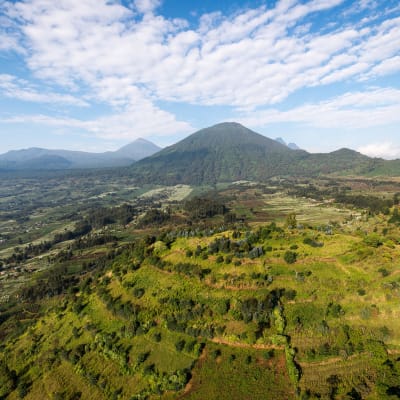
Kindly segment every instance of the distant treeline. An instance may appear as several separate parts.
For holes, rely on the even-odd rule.
[[[373,196],[365,195],[349,195],[341,193],[335,197],[335,201],[342,204],[351,205],[358,208],[369,210],[372,214],[381,213],[389,214],[390,210],[389,210],[395,203],[393,199],[384,199]]]
[[[371,195],[351,194],[347,192],[352,189],[348,187],[342,187],[340,188],[335,184],[328,188],[321,189],[312,184],[305,186],[297,186],[287,191],[291,195],[305,197],[315,199],[313,200],[321,201],[328,198],[333,198],[336,203],[347,205],[362,209],[368,210],[370,213],[375,214],[380,213],[389,214],[390,208],[399,203],[399,193],[394,194],[392,198],[382,198]]]
[[[189,214],[192,219],[197,219],[210,218],[216,215],[224,215],[229,211],[227,207],[221,201],[213,199],[208,197],[194,197],[193,199],[189,200],[184,203],[184,208]]]
[[[103,207],[95,209],[90,210],[86,218],[89,224],[94,228],[99,228],[103,227],[107,225],[118,223],[118,224],[125,225],[132,221],[133,217],[137,215],[137,212],[134,206],[128,204],[124,204],[117,207],[107,208]]]
[[[140,219],[138,226],[142,228],[150,226],[159,226],[166,223],[177,224],[184,222],[203,221],[218,215],[224,215],[226,222],[233,222],[237,219],[233,214],[229,213],[228,207],[219,199],[215,199],[210,196],[195,197],[180,204],[175,212],[169,207],[165,209],[158,208],[155,206],[148,210]],[[184,211],[185,216],[179,215],[179,211]]]

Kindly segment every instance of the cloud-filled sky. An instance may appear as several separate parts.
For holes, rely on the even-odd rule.
[[[313,152],[349,147],[369,155],[390,158],[400,157],[400,6],[398,0],[250,0],[246,1],[178,0],[2,0],[0,7],[0,153],[19,148],[40,147],[95,151],[113,150],[139,137],[147,138],[162,146],[174,143],[198,129],[225,121],[237,121],[271,138],[280,137]]]

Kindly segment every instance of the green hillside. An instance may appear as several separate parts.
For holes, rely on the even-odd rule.
[[[350,175],[400,175],[400,165],[395,162],[390,162],[378,159],[373,159],[349,149],[343,149],[327,154],[311,154],[301,150],[294,150],[276,141],[254,132],[237,123],[222,123],[196,132],[178,143],[163,150],[148,158],[144,159],[132,166],[131,170],[138,183],[167,184],[214,184],[218,182],[230,182],[242,180],[264,181],[273,176],[316,176],[329,174]]]
[[[197,184],[212,184],[216,182],[229,182],[247,179],[258,180],[281,174],[285,170],[291,169],[291,165],[307,156],[306,152],[292,150],[281,144],[256,133],[236,123],[223,123],[199,131],[178,143],[165,149],[149,158],[143,160],[133,166],[132,171],[139,181],[146,182],[172,184],[180,183]]]
[[[1,248],[0,357],[0,399],[127,399],[268,399],[397,399],[400,391],[399,267],[397,261],[400,257],[398,195],[400,185],[397,181],[350,180],[292,180],[265,184],[245,183],[229,185],[204,197],[185,198],[192,188],[141,188],[133,205],[117,205],[116,201],[126,188],[110,198],[99,196],[97,206],[78,209],[76,217],[71,217],[72,205],[65,210],[40,209],[40,221],[48,221],[39,238],[30,243],[21,233],[19,246],[14,245],[11,231]],[[93,190],[87,182],[81,181],[81,191]],[[46,194],[54,198],[54,188]],[[50,190],[41,185],[36,191]],[[16,185],[12,180],[9,191]]]

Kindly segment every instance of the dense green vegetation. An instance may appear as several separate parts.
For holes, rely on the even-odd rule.
[[[400,330],[398,318],[400,235],[398,202],[400,183],[395,180],[352,179],[344,178],[271,179],[264,183],[246,182],[208,187],[138,187],[123,177],[107,173],[99,182],[92,174],[55,176],[45,179],[24,176],[2,181],[0,271],[0,398],[9,399],[293,399],[394,399],[400,397]]]
[[[237,123],[223,123],[200,130],[180,142],[161,151],[133,165],[131,169],[139,184],[148,183],[155,183],[172,185],[180,183],[184,183],[193,185],[212,184],[245,180],[265,181],[274,176],[312,176],[316,177],[329,174],[353,176],[366,175],[370,176],[377,175],[395,176],[400,174],[399,162],[395,161],[385,161],[381,159],[373,159],[349,149],[343,149],[327,154],[311,154],[301,150],[292,150],[284,145],[252,131]]]

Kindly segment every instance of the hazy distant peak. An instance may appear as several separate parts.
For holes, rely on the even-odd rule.
[[[94,153],[78,151],[46,149],[35,147],[19,150],[13,150],[0,155],[0,169],[48,169],[85,168],[100,168],[105,167],[128,166],[134,162],[152,155],[161,149],[151,142],[142,138],[140,138],[116,151],[112,151],[101,153]]]
[[[276,140],[274,141],[278,141],[277,142],[282,144],[286,146],[287,146],[286,142],[282,139],[284,138],[279,137],[274,139]]]
[[[137,143],[145,143],[153,145],[157,147],[159,147],[155,145],[155,144],[148,140],[144,138],[140,138],[142,137],[138,138],[133,142],[132,143],[132,144]]]
[[[138,160],[145,158],[154,154],[161,150],[161,148],[153,143],[143,138],[139,138],[134,141],[122,147],[114,153],[122,156],[130,158],[137,161]]]
[[[284,145],[292,150],[301,150],[301,148],[295,143],[286,143],[284,139],[280,137],[276,138],[275,141],[279,143]]]

